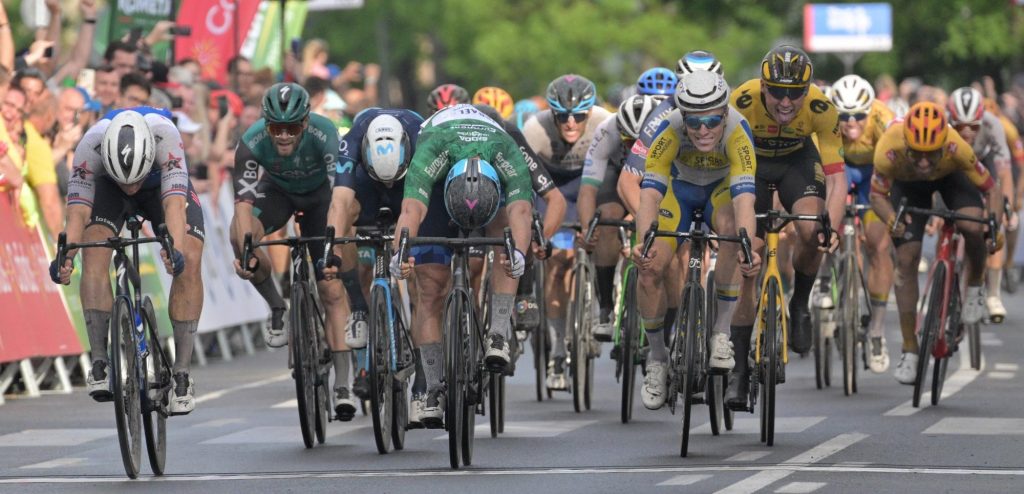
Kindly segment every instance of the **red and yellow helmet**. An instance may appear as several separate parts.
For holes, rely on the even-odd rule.
[[[484,104],[495,108],[499,113],[503,119],[507,119],[514,113],[514,102],[510,94],[502,88],[492,86],[488,86],[479,89],[474,95],[472,99],[472,104]]]
[[[923,152],[939,150],[946,142],[948,135],[948,125],[945,113],[941,107],[936,103],[924,101],[914,104],[904,118],[903,134],[910,149]]]

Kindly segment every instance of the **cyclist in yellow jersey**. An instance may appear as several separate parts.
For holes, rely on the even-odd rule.
[[[886,105],[876,99],[872,85],[860,76],[851,74],[841,78],[833,84],[831,99],[838,112],[845,153],[846,173],[851,192],[856,193],[856,204],[868,204],[875,147],[893,118],[893,114]],[[869,211],[862,216],[866,240],[865,246],[869,265],[867,272],[867,286],[871,307],[871,318],[869,326],[869,368],[876,373],[883,373],[889,368],[889,360],[884,333],[885,310],[893,279],[892,245],[886,227],[873,212]],[[826,306],[833,303],[829,295],[824,295],[820,303]]]
[[[1021,172],[1024,167],[1024,142],[1017,128],[1012,122],[1001,110],[995,100],[990,98],[984,98],[985,110],[997,116],[1006,134],[1006,139],[1012,158],[1012,165],[1011,172],[1014,183],[1014,194],[1010,196],[1013,213],[1012,217],[1007,219],[1006,260],[1004,267],[1007,277],[1013,277],[1014,287],[1019,281],[1019,273],[1014,267],[1014,257],[1018,238],[1017,229],[1019,225],[1019,213],[1024,205],[1024,182],[1021,178]]]
[[[843,146],[836,109],[817,87],[811,84],[813,72],[811,61],[803,50],[783,44],[769,51],[762,61],[761,78],[748,81],[732,91],[732,104],[747,120],[752,130],[757,160],[755,211],[762,212],[772,209],[775,190],[783,207],[791,213],[817,215],[828,209],[834,228],[840,224],[847,189],[842,152]],[[793,292],[789,304],[791,349],[805,354],[811,347],[811,324],[808,301],[821,261],[823,249],[817,249],[820,226],[810,222],[797,222],[793,258],[795,271]],[[732,333],[737,354],[746,355],[753,327],[757,289],[749,279],[744,285]],[[746,407],[748,373],[745,358],[737,361],[726,398],[732,408]],[[831,251],[838,245],[838,238],[832,237]],[[811,142],[812,134],[817,136],[818,147]]]
[[[756,161],[750,129],[745,119],[734,109],[728,106],[729,87],[721,75],[704,69],[682,76],[675,92],[676,108],[662,121],[647,157],[637,216],[638,238],[643,238],[656,218],[659,230],[689,231],[695,209],[704,211],[703,221],[721,235],[735,235],[739,227],[749,232],[755,230],[754,205],[754,178]],[[668,352],[663,335],[665,278],[667,267],[679,245],[675,239],[657,238],[647,258],[643,256],[643,245],[637,245],[632,253],[640,269],[639,303],[649,344],[645,378],[641,393],[644,404],[648,409],[659,409],[665,402]],[[722,243],[715,276],[719,318],[714,325],[710,346],[710,371],[726,374],[734,367],[734,359],[729,331],[739,292],[740,273],[738,269],[739,249],[734,243]],[[744,267],[744,274],[756,274],[760,264],[755,257],[752,267]]]
[[[918,346],[915,336],[916,311],[919,295],[917,268],[921,253],[921,242],[927,218],[919,215],[909,215],[906,225],[895,217],[894,205],[906,198],[909,206],[928,208],[932,206],[932,195],[938,191],[948,208],[964,215],[981,216],[983,211],[982,191],[991,210],[1001,223],[1002,207],[991,208],[1002,203],[1002,195],[990,173],[978,160],[970,145],[948,126],[944,111],[939,105],[929,102],[920,102],[912,106],[905,120],[894,122],[884,134],[876,147],[870,199],[873,210],[889,227],[896,249],[896,297],[903,340],[902,355],[894,374],[899,383],[913,384],[916,376]],[[979,321],[984,313],[985,302],[981,292],[986,252],[982,225],[971,222],[958,222],[957,227],[965,241],[967,292],[963,302],[962,322],[969,324]],[[997,248],[1003,243],[997,238]]]

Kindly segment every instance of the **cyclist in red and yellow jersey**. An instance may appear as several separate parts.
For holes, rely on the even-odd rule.
[[[911,108],[905,120],[893,123],[876,146],[870,198],[873,210],[889,226],[896,249],[896,296],[903,342],[901,359],[895,371],[895,377],[900,383],[911,384],[915,382],[918,346],[915,336],[916,308],[919,296],[917,270],[921,252],[921,241],[928,218],[918,215],[909,215],[906,225],[895,217],[894,205],[906,197],[908,206],[931,208],[933,193],[938,192],[948,208],[964,215],[982,216],[984,206],[980,192],[985,194],[987,203],[1000,223],[1002,214],[1002,201],[1002,195],[991,174],[977,158],[970,145],[949,126],[943,108],[932,102],[919,102]],[[981,291],[986,255],[983,226],[972,222],[957,222],[957,228],[964,238],[967,267],[967,293],[963,301],[962,322],[970,324],[980,321],[985,309],[985,301]]]

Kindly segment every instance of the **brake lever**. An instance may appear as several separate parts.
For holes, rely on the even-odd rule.
[[[257,260],[257,265],[250,270],[249,262],[253,254],[253,245],[252,232],[245,234],[244,238],[242,256],[242,270],[252,273],[258,269],[258,257]]]
[[[400,233],[399,243],[398,248],[398,259],[403,263],[407,260],[408,254],[409,231],[407,227],[403,227]]]
[[[740,245],[744,256],[744,261],[748,267],[752,267],[752,254],[751,241],[745,228],[739,228]]]
[[[830,221],[829,213],[826,211],[820,215],[820,221],[822,225],[822,229],[823,239],[821,246],[826,249],[831,246],[831,239],[834,234]]]
[[[658,223],[656,219],[651,225],[647,233],[646,231],[642,252],[642,257],[647,258],[650,250],[652,247],[656,237],[657,233],[657,229]]]
[[[601,215],[601,210],[596,210],[594,215],[589,224],[584,237],[584,243],[589,244],[600,219]]]

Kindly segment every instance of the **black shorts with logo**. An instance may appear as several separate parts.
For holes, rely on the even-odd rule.
[[[284,190],[264,175],[257,186],[258,197],[253,204],[253,215],[263,224],[264,234],[268,234],[283,228],[296,213],[300,213],[296,219],[303,236],[324,236],[332,194],[331,182],[326,180],[318,187],[312,191],[302,194],[291,193]],[[309,243],[310,254],[314,264],[323,257],[324,248],[323,241]]]
[[[784,156],[770,157],[757,156],[757,167],[755,181],[755,212],[760,214],[772,210],[774,202],[774,192],[778,192],[780,201],[785,210],[791,212],[796,201],[805,197],[817,197],[824,200],[826,196],[825,177],[819,153],[813,142],[808,138],[803,147],[797,151]],[[759,223],[757,235],[762,238],[765,232]]]
[[[922,208],[933,208],[933,194],[938,191],[946,208],[955,211],[969,207],[983,208],[983,202],[982,197],[976,186],[972,183],[962,171],[956,171],[942,178],[932,181],[916,181],[910,182],[894,181],[890,194],[890,200],[896,209],[903,198],[907,198],[907,206]],[[911,214],[911,224],[906,225],[906,231],[902,237],[893,239],[894,246],[898,247],[905,243],[921,241],[928,218],[923,215]]]
[[[89,226],[96,224],[110,228],[115,235],[120,232],[126,219],[131,215],[137,215],[151,222],[154,226],[165,223],[163,204],[160,186],[139,190],[135,195],[127,195],[115,182],[105,177],[96,181],[95,198]],[[187,233],[201,241],[205,241],[205,228],[202,210],[198,197],[190,180],[186,197],[186,211]]]

